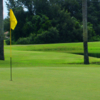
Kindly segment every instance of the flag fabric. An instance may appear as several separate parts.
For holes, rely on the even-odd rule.
[[[11,8],[10,10],[10,27],[13,31],[14,30],[17,24],[17,20]]]

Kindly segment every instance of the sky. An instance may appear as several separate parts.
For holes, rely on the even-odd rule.
[[[8,13],[7,14],[8,10],[7,12],[6,2],[5,4],[6,0],[3,0],[3,18],[6,18]]]
[[[6,3],[4,3],[8,0],[3,0],[3,18],[5,19],[7,17],[8,13]],[[24,11],[27,11],[26,7],[25,9],[24,7]]]

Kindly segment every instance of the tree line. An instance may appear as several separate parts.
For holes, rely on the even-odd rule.
[[[9,10],[10,8],[13,9],[13,10],[18,21],[18,24],[14,31],[12,31],[12,43],[15,44],[35,44],[40,43],[38,44],[49,43],[55,43],[74,42],[82,42],[83,40],[83,34],[82,13],[82,1],[80,0],[7,0],[7,3],[6,1],[8,12]],[[88,4],[88,40],[91,41],[99,41],[100,39],[99,33],[100,33],[100,10],[100,2],[99,4],[98,0],[87,0]],[[9,18],[9,13],[8,13],[8,17],[5,19],[4,20],[4,31],[9,31],[9,23],[10,25]],[[9,43],[9,39],[7,39],[6,41],[8,45]]]

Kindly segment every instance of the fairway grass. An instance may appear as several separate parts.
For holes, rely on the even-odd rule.
[[[69,67],[44,67],[18,68],[13,68],[13,81],[9,81],[9,68],[0,68],[0,99],[3,100],[99,100],[100,96],[100,67],[96,67],[92,65],[90,66],[84,67],[81,65],[77,67],[76,67],[73,65],[69,65]]]
[[[12,48],[12,53],[13,67],[48,67],[52,66],[61,67],[65,67],[67,63],[68,64],[83,64],[84,60],[83,55],[73,54],[74,53],[83,53],[83,43],[60,43],[56,44],[49,44],[33,45],[13,45]],[[7,45],[5,45],[5,61],[0,61],[0,67],[5,67],[5,68],[9,67],[10,57],[10,47]],[[93,53],[93,54],[97,53],[100,54],[100,46],[99,48],[100,42],[90,42],[88,43],[89,45],[89,53]],[[93,64],[100,64],[100,58],[90,57],[89,56],[90,63]]]
[[[36,44],[32,45],[13,45],[12,48],[13,50],[28,51],[51,51],[55,52],[53,51],[57,52],[72,53],[83,53],[83,43],[81,42],[77,42],[79,43],[63,43],[49,44],[40,44],[34,45]],[[88,42],[88,49],[89,53],[100,53],[100,45],[99,47],[100,43],[100,42]],[[6,44],[5,49],[9,49],[9,45],[8,47]]]
[[[51,52],[35,51],[23,51],[13,50],[12,53],[12,63],[13,67],[66,67],[68,63],[69,64],[83,64],[84,60],[83,61],[83,56],[81,55],[72,54],[68,53],[56,52]],[[8,68],[10,64],[10,53],[9,55],[10,50],[5,50],[5,61],[0,61],[0,68]],[[88,57],[90,58],[90,62],[91,64],[94,63],[98,63],[99,65],[100,59],[100,58]]]

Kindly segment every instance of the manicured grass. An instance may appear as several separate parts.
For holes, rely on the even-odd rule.
[[[71,54],[69,53],[81,53],[83,49],[82,47],[82,43],[71,43],[65,44],[67,43],[63,44],[56,44],[36,45],[23,45],[25,46],[19,45],[13,45],[12,48],[12,57],[13,65],[12,63],[13,69],[13,81],[10,81],[10,67],[9,69],[10,63],[10,47],[6,45],[5,46],[5,61],[0,61],[0,100],[99,100],[100,96],[100,79],[99,81],[100,75],[100,68],[99,66],[100,58],[90,57],[90,63],[98,63],[97,65],[95,64],[85,65],[79,63],[83,63],[83,55]],[[98,45],[100,44],[99,42],[94,42],[96,43],[89,43],[89,50],[91,50],[91,52],[95,52],[99,53],[99,49]]]
[[[13,68],[13,81],[9,81],[9,68],[0,68],[0,99],[3,100],[99,100],[100,96],[100,69],[99,65],[97,68],[95,65],[83,66],[85,65],[79,65],[76,68],[77,65],[70,65],[66,67],[44,67],[18,68]]]
[[[61,43],[59,44],[51,44],[35,45],[13,45],[12,48],[13,64],[14,67],[25,67],[46,66],[50,67],[51,66],[66,66],[66,64],[71,63],[82,63],[84,62],[83,57],[82,55],[70,54],[71,53],[82,53],[83,51],[83,43]],[[0,67],[7,67],[9,66],[9,62],[10,58],[9,59],[10,53],[9,55],[10,51],[10,47],[6,45],[5,46],[5,61],[0,61],[1,64]],[[100,53],[100,46],[99,48],[100,42],[90,42],[89,45],[89,52],[92,53]],[[100,58],[90,57],[90,63],[100,63]]]
[[[83,43],[81,42],[79,43],[65,43],[51,44],[46,44],[32,45],[13,45],[12,48],[14,50],[31,51],[51,51],[60,52],[75,53],[83,53]],[[90,42],[89,41],[88,46],[89,53],[100,53],[100,45],[99,47],[100,43],[100,42]],[[5,46],[5,49],[9,49],[9,46]]]
[[[56,67],[60,66],[58,67],[68,66],[66,65],[70,63],[71,64],[75,63],[74,64],[82,63],[84,62],[83,57],[82,55],[71,54],[67,53],[57,52],[52,52],[36,51],[26,51],[12,50],[12,57],[13,67],[40,67],[38,66],[43,67],[48,67],[55,66],[53,67],[58,66]],[[5,61],[0,61],[0,67],[2,68],[6,67],[5,68],[9,67],[10,61],[10,50],[6,49],[5,50]],[[90,63],[98,63],[100,62],[100,58],[98,58],[90,57]]]
[[[12,48],[13,50],[17,50],[28,51],[49,51],[62,52],[68,52],[69,50],[69,52],[73,51],[76,52],[77,51],[78,53],[79,49],[82,53],[83,50],[82,43],[59,43],[57,44],[44,44],[30,45],[13,45]],[[5,49],[9,49],[9,46],[5,46]]]

